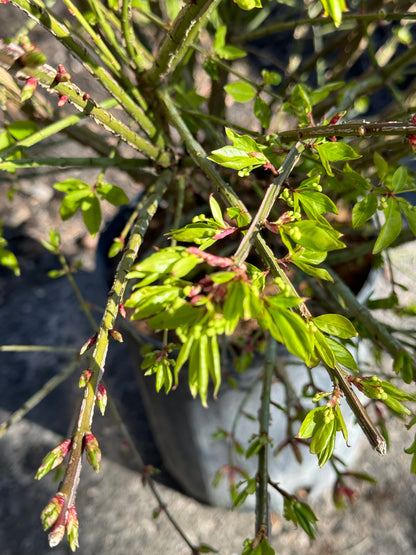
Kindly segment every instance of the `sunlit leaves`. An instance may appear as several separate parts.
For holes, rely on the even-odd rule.
[[[330,162],[344,161],[357,159],[361,157],[351,146],[341,142],[324,142],[319,144],[315,147],[319,155],[322,164],[328,175],[332,176],[334,175],[330,166]]]
[[[348,11],[345,0],[319,0],[323,6],[325,15],[331,17],[336,27],[339,27],[342,21],[342,13]]]
[[[313,318],[314,324],[322,331],[330,335],[334,335],[337,337],[347,339],[345,338],[357,337],[357,332],[354,327],[349,320],[345,317],[339,314],[325,314]]]
[[[373,249],[373,253],[376,254],[387,248],[398,236],[401,230],[402,224],[401,214],[397,200],[392,197],[387,200],[387,206],[384,211],[385,218],[385,222],[382,227],[379,235]]]
[[[251,84],[242,81],[236,81],[225,86],[224,88],[226,92],[232,96],[234,100],[241,103],[245,103],[251,101],[255,97],[256,91]]]
[[[101,210],[99,198],[106,200],[115,206],[119,206],[128,202],[128,198],[122,189],[113,185],[100,182],[94,187],[90,187],[86,182],[70,177],[67,181],[55,183],[54,188],[65,193],[60,209],[60,213],[63,220],[69,219],[79,210],[81,210],[84,222],[91,235],[95,236],[99,229],[101,222]]]
[[[218,57],[228,60],[232,60],[246,56],[245,51],[235,46],[230,45],[226,45],[226,41],[227,27],[223,24],[217,31],[215,35],[214,45],[214,49]]]
[[[370,193],[364,197],[364,198],[354,205],[352,212],[352,224],[354,228],[358,228],[366,222],[373,216],[377,209],[378,202],[375,194]]]
[[[0,264],[12,270],[15,275],[18,276],[20,275],[20,270],[18,262],[16,257],[7,247],[8,242],[2,235],[2,228],[0,222]]]
[[[416,397],[398,388],[389,382],[383,381],[378,376],[370,376],[372,377],[360,378],[354,378],[351,382],[355,385],[369,398],[379,400],[386,404],[391,410],[401,415],[412,415],[411,411],[403,402],[415,401]]]
[[[268,158],[264,155],[265,146],[258,143],[253,139],[247,135],[240,135],[227,127],[226,131],[228,138],[233,142],[233,146],[225,146],[219,149],[212,151],[208,158],[212,161],[228,168],[239,170],[240,175],[246,175],[248,172],[269,162]]]
[[[341,431],[346,442],[348,441],[348,434],[345,423],[338,405],[333,406],[330,400],[326,405],[314,409],[308,413],[303,422],[297,437],[305,439],[312,437],[310,445],[310,452],[317,455],[319,466],[323,466],[332,456],[335,445],[335,441],[337,432]]]
[[[233,0],[241,9],[246,10],[251,10],[255,8],[260,8],[262,7],[261,0]]]

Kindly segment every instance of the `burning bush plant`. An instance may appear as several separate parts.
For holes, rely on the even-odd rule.
[[[79,382],[83,395],[74,431],[44,458],[36,478],[63,464],[64,478],[40,517],[53,547],[67,534],[72,551],[78,546],[78,521],[75,503],[83,456],[98,473],[101,459],[99,440],[92,433],[95,406],[104,414],[108,396],[102,379],[110,340],[123,341],[122,318],[146,322],[163,346],[146,352],[141,366],[162,396],[179,385],[179,374],[186,372],[190,390],[207,407],[222,392],[224,339],[242,335],[249,348],[232,351],[236,367],[244,373],[257,351],[265,351],[258,430],[244,456],[258,458],[258,473],[244,476],[231,493],[236,507],[250,495],[257,495],[255,531],[244,543],[243,555],[275,553],[270,544],[268,488],[274,488],[284,499],[284,516],[314,538],[317,518],[309,505],[283,489],[268,475],[267,462],[274,439],[269,434],[271,382],[275,379],[276,344],[281,344],[310,369],[311,383],[305,396],[312,397],[316,408],[306,409],[299,398],[281,409],[291,415],[294,434],[287,441],[287,449],[307,444],[320,466],[332,461],[336,435],[349,442],[342,409],[348,403],[372,448],[382,455],[386,452],[385,422],[374,418],[384,406],[392,416],[406,419],[409,429],[416,421],[412,411],[415,345],[415,335],[380,323],[369,310],[376,307],[413,315],[412,308],[400,306],[394,277],[389,295],[376,300],[359,301],[341,272],[362,256],[369,270],[389,259],[389,250],[416,235],[416,210],[407,195],[416,190],[411,160],[416,148],[414,11],[411,2],[373,2],[365,4],[321,0],[295,4],[270,0],[98,1],[50,3],[14,0],[0,10],[18,8],[30,18],[16,35],[0,41],[0,86],[3,115],[0,142],[0,169],[17,181],[27,168],[97,168],[97,179],[91,183],[72,176],[53,185],[61,196],[60,215],[64,221],[81,212],[87,233],[95,237],[101,227],[103,202],[122,207],[130,201],[123,187],[106,182],[105,171],[114,167],[137,186],[138,203],[119,236],[114,237],[108,256],[120,258],[101,320],[95,329],[79,351],[83,367]],[[64,63],[52,68],[38,44],[31,43],[31,29],[42,25],[94,78],[101,92],[84,89],[78,75],[71,75]],[[55,136],[70,138],[93,149],[96,155],[83,158],[41,157],[31,148]],[[350,349],[362,336],[389,356],[389,371],[369,374],[356,361]],[[63,267],[50,277],[67,276],[76,289],[76,268],[67,264],[58,232],[46,229],[43,246],[58,257]],[[339,467],[333,500],[340,507],[350,492],[346,478],[371,479],[363,473],[350,473]],[[162,200],[168,200],[164,223],[150,239],[146,231]],[[330,391],[320,391],[313,382],[313,369],[321,364],[333,383]],[[0,263],[19,274],[18,260],[1,237]],[[209,552],[212,547],[187,543],[193,553]],[[412,457],[411,471],[416,472],[415,443],[406,450]],[[143,258],[143,240],[158,248]],[[144,468],[145,481],[156,491],[150,472]],[[3,425],[2,434],[16,418]]]

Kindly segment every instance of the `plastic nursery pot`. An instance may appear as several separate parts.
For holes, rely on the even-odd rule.
[[[259,432],[257,417],[259,411],[264,361],[260,355],[256,355],[251,366],[243,373],[236,372],[230,357],[222,360],[223,381],[216,401],[209,395],[208,408],[204,408],[199,399],[192,398],[187,381],[187,367],[181,369],[179,387],[167,395],[162,388],[160,393],[155,392],[155,376],[145,376],[140,366],[142,359],[141,350],[143,346],[131,338],[129,342],[137,369],[137,377],[141,395],[154,440],[166,469],[181,487],[186,494],[206,503],[227,508],[233,507],[229,485],[229,468],[241,469],[255,477],[257,470],[257,457],[245,458],[244,454],[239,454],[231,437],[246,451],[251,437]],[[270,436],[274,446],[270,449],[269,466],[270,479],[286,490],[292,492],[303,489],[315,496],[330,489],[335,481],[335,473],[329,464],[320,469],[316,455],[310,455],[308,446],[295,442],[303,462],[298,461],[290,444],[279,450],[278,456],[273,455],[275,450],[290,437],[294,438],[301,426],[298,420],[292,426],[289,434],[287,416],[278,406],[286,406],[287,387],[276,378],[272,383]],[[288,352],[283,346],[279,346],[276,362],[276,374],[288,378],[293,389],[290,394],[302,397],[302,392],[309,382],[311,371],[316,386],[322,391],[332,391],[332,385],[326,370],[319,366],[309,371],[304,364]],[[344,399],[341,408],[349,433],[349,446],[338,433],[335,454],[346,464],[352,463],[356,457],[361,443],[362,433]],[[115,223],[101,237],[101,254],[107,253],[113,236]],[[282,509],[282,496],[270,487],[271,505],[275,510]],[[370,354],[364,342],[359,345],[359,358],[361,362],[370,362]],[[358,295],[359,300],[367,297],[374,276],[371,272],[367,283]],[[255,496],[249,496],[242,508],[253,509],[255,502]],[[111,270],[108,266],[108,259],[102,258],[104,269],[111,284]],[[220,430],[230,434],[223,439],[214,439],[214,435]],[[301,400],[306,409],[315,407],[310,398]],[[149,343],[161,348],[153,336],[148,336]],[[243,476],[237,472],[234,477],[236,485],[242,480]],[[217,485],[213,483],[219,471],[223,476]],[[237,387],[232,387],[226,375],[232,377]]]

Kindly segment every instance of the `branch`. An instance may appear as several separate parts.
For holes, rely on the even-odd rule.
[[[142,210],[128,243],[124,251],[117,270],[100,326],[95,345],[90,361],[91,377],[85,388],[85,392],[76,426],[73,434],[70,455],[64,478],[59,492],[64,496],[65,504],[56,522],[49,533],[49,540],[52,545],[59,543],[53,535],[55,530],[66,521],[66,516],[69,509],[74,506],[79,480],[81,468],[81,460],[84,447],[84,437],[90,430],[94,412],[96,392],[103,374],[108,347],[110,330],[113,330],[127,282],[126,276],[131,269],[135,260],[145,232],[157,208],[159,200],[163,195],[172,176],[171,171],[165,170],[145,196],[142,203]]]
[[[256,493],[256,513],[255,536],[261,528],[265,531],[265,536],[268,538],[270,534],[270,520],[269,505],[268,484],[269,478],[268,465],[269,443],[265,442],[258,454],[258,470],[257,477],[258,481]],[[277,351],[277,344],[274,338],[269,336],[268,344],[265,356],[265,361],[261,399],[260,416],[259,421],[260,425],[259,436],[269,438],[270,412],[270,404],[272,379],[274,372],[274,367]]]
[[[57,71],[50,66],[46,64],[36,67],[27,66],[23,67],[19,64],[19,58],[24,54],[24,50],[18,46],[5,44],[4,41],[0,40],[0,66],[9,71],[13,68],[19,71],[18,73],[26,78],[33,77],[49,92],[53,95],[57,93],[61,96],[66,96],[75,107],[86,115],[90,115],[95,121],[118,136],[137,150],[153,160],[157,161],[162,166],[170,166],[170,156],[159,148],[138,135],[129,127],[116,118],[110,113],[99,106],[92,100],[80,89],[73,83],[68,82],[64,83],[57,80]],[[125,100],[121,100],[122,105]]]
[[[171,28],[168,32],[154,60],[153,66],[146,72],[143,75],[144,80],[149,84],[156,84],[169,73],[172,73],[184,56],[188,51],[188,46],[193,43],[196,36],[205,20],[213,9],[219,4],[221,0],[198,0],[194,2],[187,2],[177,16]]]
[[[288,141],[337,136],[339,137],[356,136],[362,137],[365,136],[389,136],[398,135],[403,136],[416,135],[416,124],[395,122],[370,123],[364,121],[360,122],[350,121],[352,122],[342,123],[336,125],[318,126],[314,126],[285,131],[278,134],[279,139]]]

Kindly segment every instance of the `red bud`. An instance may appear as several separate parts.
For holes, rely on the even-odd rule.
[[[99,445],[97,440],[94,435],[90,432],[86,432],[84,436],[84,445],[88,462],[89,462],[95,471],[95,472],[99,472],[101,460],[101,450],[99,449]]]
[[[104,384],[100,384],[97,391],[96,400],[97,404],[102,415],[104,416],[107,403],[107,393],[106,388],[102,385]]]
[[[122,341],[123,343],[123,338],[120,332],[115,329],[110,329],[109,332],[110,336],[115,340],[121,343]]]
[[[67,95],[63,95],[59,98],[57,106],[58,105],[60,107],[64,105],[67,101],[68,100],[68,96]]]

